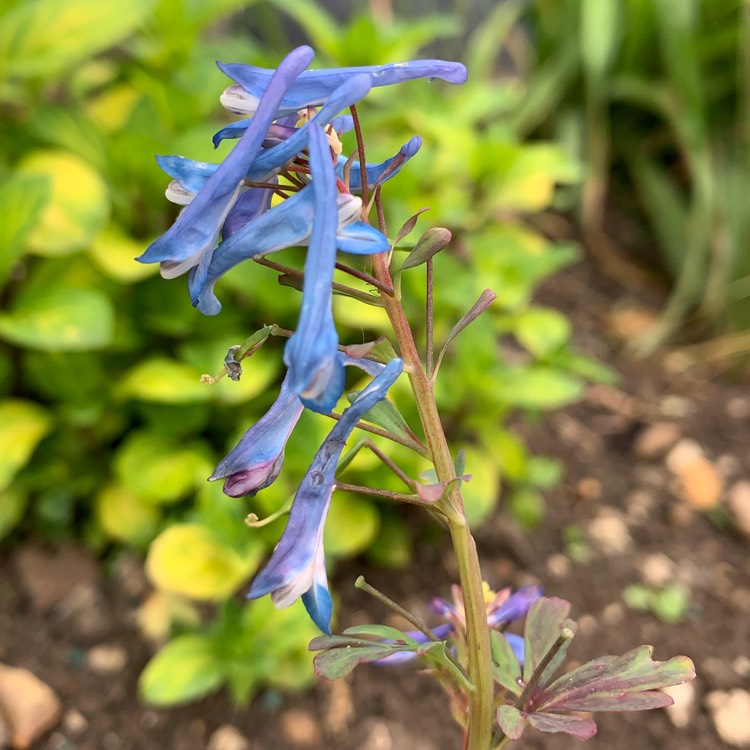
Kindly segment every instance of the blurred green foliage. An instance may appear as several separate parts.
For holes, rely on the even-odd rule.
[[[746,331],[750,326],[750,255],[750,218],[744,201],[750,181],[750,13],[744,0],[535,0],[526,16],[530,33],[518,35],[516,57],[522,80],[519,103],[512,116],[514,131],[522,138],[533,132],[551,134],[586,166],[577,201],[585,235],[613,269],[612,226],[621,226],[623,217],[635,217],[647,223],[659,253],[650,263],[667,271],[673,288],[657,324],[634,344],[644,354],[665,342],[691,314],[705,338],[712,329]],[[711,349],[718,356],[746,355],[747,335]]]
[[[96,550],[120,543],[148,552],[146,569],[157,591],[141,611],[143,630],[158,639],[176,635],[147,666],[140,686],[147,699],[163,705],[190,700],[226,684],[241,701],[262,685],[301,686],[313,675],[305,648],[311,626],[298,607],[270,617],[268,601],[239,604],[231,600],[278,538],[284,520],[250,531],[242,521],[250,510],[262,518],[285,506],[331,423],[306,412],[289,443],[284,471],[276,483],[248,502],[228,498],[205,480],[217,460],[272,403],[281,371],[281,341],[272,339],[246,364],[242,381],[205,385],[199,376],[220,369],[225,352],[263,323],[296,324],[297,292],[278,288],[271,270],[259,267],[237,268],[222,281],[223,313],[206,319],[192,309],[183,281],[166,282],[132,259],[174,219],[153,154],[176,153],[211,161],[211,135],[223,122],[216,98],[226,84],[212,62],[216,58],[273,65],[282,54],[238,33],[229,13],[258,4],[244,0],[136,0],[126,5],[112,0],[17,0],[0,10],[0,110],[5,137],[0,144],[0,279],[3,289],[0,333],[0,535],[35,533],[50,537],[81,536]],[[514,19],[502,4],[467,46],[471,82],[461,89],[415,82],[405,91],[376,90],[361,111],[371,161],[385,158],[416,131],[426,140],[419,157],[388,186],[386,202],[391,234],[416,211],[430,205],[429,223],[450,226],[455,240],[435,261],[437,346],[487,286],[498,292],[496,305],[452,342],[437,384],[439,402],[457,445],[466,447],[465,499],[473,522],[482,522],[497,505],[501,481],[509,508],[531,529],[544,513],[541,491],[558,481],[559,467],[551,460],[533,456],[507,426],[509,416],[556,408],[578,398],[584,377],[608,378],[607,371],[569,349],[570,324],[561,313],[534,305],[531,295],[538,283],[577,257],[575,247],[549,242],[524,217],[549,207],[556,184],[576,182],[580,170],[556,144],[522,142],[508,120],[509,85],[493,76],[496,50]],[[320,53],[316,65],[373,64],[417,56],[421,46],[459,30],[456,18],[435,16],[417,23],[377,24],[366,13],[341,26],[310,2],[272,4],[294,16]],[[415,540],[404,524],[404,512],[362,497],[337,492],[326,528],[326,549],[333,560],[366,552],[376,563],[401,567],[410,560]],[[337,297],[335,313],[343,342],[360,343],[388,332],[383,310]],[[344,481],[400,491],[400,481],[364,450],[345,468]],[[424,270],[405,270],[401,281],[412,321],[424,318]],[[397,444],[388,455],[412,477],[427,469],[424,458]],[[217,604],[215,617],[200,617],[193,601]],[[391,393],[395,403],[409,404],[402,384]],[[417,415],[405,407],[403,416],[414,427]],[[302,256],[290,250],[284,262],[299,263]]]

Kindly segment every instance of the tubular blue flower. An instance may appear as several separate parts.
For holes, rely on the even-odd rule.
[[[152,244],[137,260],[144,263],[159,262],[168,270],[173,265],[183,266],[189,259],[192,265],[197,265],[203,255],[213,250],[225,219],[239,196],[245,175],[258,154],[271,122],[275,119],[284,94],[293,81],[309,64],[314,56],[311,48],[303,46],[292,51],[281,63],[269,82],[252,123],[227,158],[213,173],[193,201],[184,209],[170,229]]]
[[[324,105],[328,98],[342,83],[356,75],[366,74],[371,77],[373,86],[384,86],[421,78],[439,78],[453,84],[463,84],[467,78],[466,67],[460,63],[438,60],[416,60],[377,66],[366,66],[307,71],[301,74],[285,94],[278,110],[279,115],[292,113],[309,106]],[[218,62],[219,68],[231,79],[241,86],[245,93],[244,98],[234,91],[221,101],[234,112],[251,114],[256,110],[263,95],[270,83],[273,70],[238,63],[226,64]]]
[[[299,398],[289,387],[289,376],[287,375],[282,383],[279,396],[265,415],[246,432],[237,445],[218,465],[210,477],[209,481],[225,479],[223,490],[230,497],[252,496],[275,481],[282,468],[286,443],[301,415],[303,406]]]
[[[513,595],[508,587],[494,595],[485,584],[485,592],[488,626],[493,629],[501,628],[513,621],[524,617],[533,603],[543,594],[541,588],[533,585],[524,586]],[[438,615],[447,621],[433,629],[432,633],[442,640],[455,631],[464,632],[466,628],[460,587],[454,586],[452,590],[453,603],[437,597],[432,602],[432,608]],[[524,637],[511,633],[503,633],[520,664],[524,664]],[[379,665],[392,665],[404,663],[417,657],[414,652],[398,652],[372,663]],[[405,634],[420,643],[426,643],[428,639],[425,634],[418,631],[409,631]]]
[[[392,157],[378,164],[366,164],[367,183],[371,189],[376,183],[386,181],[396,175],[405,163],[415,155],[422,146],[422,137],[414,136]],[[349,187],[352,192],[360,192],[362,185],[360,164],[356,159],[351,165],[349,175]],[[343,176],[344,166],[347,160],[344,156],[340,156],[338,162],[336,170],[339,177]]]
[[[315,215],[305,267],[302,304],[297,328],[285,346],[284,361],[290,372],[292,390],[299,394],[306,406],[312,410],[324,413],[331,411],[343,390],[344,370],[336,356],[338,340],[332,313],[332,283],[336,254],[336,233],[338,221],[336,207],[336,179],[324,130],[311,122],[309,133],[309,151],[314,199]]]
[[[332,609],[332,601],[328,589],[323,546],[323,530],[334,487],[335,471],[346,441],[361,417],[378,402],[382,400],[403,369],[403,361],[394,358],[372,381],[343,413],[316,454],[296,493],[285,530],[268,563],[253,581],[247,597],[253,599],[270,594],[274,605],[279,608],[288,606],[301,597],[310,616],[320,629],[329,634]]]
[[[215,133],[212,139],[215,149],[223,139],[240,138],[252,121],[251,117],[228,124]],[[275,123],[270,126],[267,136],[263,143],[264,148],[268,148],[278,144],[293,135],[295,130],[295,121],[287,125]],[[330,126],[340,135],[353,129],[353,119],[351,115],[342,115],[331,119]]]
[[[237,228],[231,226],[231,233],[227,234],[225,224],[225,238],[211,255],[203,275],[195,273],[190,282],[190,290],[193,303],[205,315],[216,315],[221,309],[221,305],[214,292],[214,286],[217,280],[233,267],[250,258],[259,258],[288,247],[307,245],[310,241],[315,213],[314,185],[309,186],[269,209],[258,212],[254,218]],[[387,251],[390,246],[387,238],[375,228],[356,220],[360,216],[361,199],[352,195],[335,193],[333,199],[338,207],[338,223],[335,241],[336,247],[342,251],[357,254],[371,254]],[[226,223],[233,221],[231,212]]]

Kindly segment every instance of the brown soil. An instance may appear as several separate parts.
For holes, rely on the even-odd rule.
[[[656,660],[687,653],[695,662],[699,675],[694,709],[688,727],[676,729],[664,711],[602,716],[599,734],[588,746],[619,750],[638,748],[713,750],[723,747],[703,700],[708,691],[750,687],[750,564],[747,541],[733,527],[725,510],[702,513],[678,497],[662,455],[639,460],[633,446],[645,427],[665,419],[675,422],[682,437],[696,439],[729,485],[749,477],[750,399],[743,383],[667,374],[657,361],[634,363],[603,332],[615,290],[585,263],[547,283],[539,298],[543,303],[566,311],[574,320],[577,348],[610,363],[622,376],[616,388],[592,387],[581,403],[548,417],[533,428],[523,428],[535,452],[561,458],[568,469],[563,483],[547,495],[547,516],[533,536],[522,533],[503,509],[477,533],[485,577],[497,584],[541,581],[547,593],[570,599],[581,626],[569,658],[579,662],[606,653],[621,653],[641,643],[653,644]],[[47,591],[32,590],[23,574],[40,548],[31,541],[0,559],[0,661],[28,668],[57,691],[68,713],[63,723],[36,744],[33,750],[201,750],[216,727],[233,723],[250,741],[251,749],[438,750],[460,747],[460,740],[439,687],[407,667],[385,670],[360,668],[350,681],[319,685],[302,695],[260,694],[248,709],[235,710],[224,693],[178,710],[158,711],[141,705],[136,695],[136,678],[152,652],[132,622],[139,595],[137,566],[118,564],[119,575],[98,577],[96,565],[75,550],[65,550],[62,583],[51,580]],[[340,569],[333,584],[342,597],[343,625],[385,616],[378,606],[352,586],[355,576],[363,571],[370,582],[411,607],[434,594],[444,595],[455,572],[434,547],[426,546],[411,570],[396,573],[373,569],[360,560]],[[650,613],[635,612],[623,604],[623,588],[642,581],[643,564],[659,553],[673,563],[671,578],[690,587],[690,604],[686,618],[676,624],[663,623]],[[589,544],[590,560],[570,563],[565,529],[587,529],[591,520],[609,514],[621,519],[633,542],[623,553]],[[110,674],[95,673],[84,660],[88,648],[103,643],[125,648],[127,664]],[[519,747],[572,749],[579,742],[530,732]],[[621,523],[612,545],[623,544]]]

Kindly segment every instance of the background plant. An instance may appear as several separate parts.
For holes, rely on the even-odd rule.
[[[217,58],[272,64],[276,57],[263,42],[235,34],[218,18],[248,4],[230,1],[210,6],[179,0],[141,0],[124,7],[107,1],[6,2],[0,17],[3,140],[0,149],[0,279],[3,285],[3,311],[0,315],[0,439],[2,446],[0,534],[80,537],[103,553],[120,544],[143,550],[155,539],[147,570],[159,591],[143,610],[144,627],[154,635],[179,634],[144,678],[144,691],[162,703],[191,699],[228,681],[239,699],[276,674],[284,685],[302,684],[310,673],[298,650],[305,637],[272,640],[263,663],[241,637],[227,654],[225,633],[238,631],[262,638],[258,605],[238,608],[228,602],[278,534],[278,527],[248,535],[241,522],[249,509],[204,483],[218,457],[268,405],[267,390],[280,373],[274,357],[255,356],[252,378],[207,387],[198,381],[202,372],[218,370],[228,347],[245,339],[247,323],[262,314],[290,327],[293,323],[284,296],[268,283],[272,277],[235,270],[225,281],[233,303],[219,325],[196,314],[182,288],[152,278],[153,270],[131,261],[172,218],[163,196],[164,180],[151,155],[180,152],[211,159],[210,135],[218,128],[216,97],[225,80],[207,61]],[[535,285],[576,256],[573,247],[551,243],[523,220],[550,205],[554,183],[575,181],[579,170],[556,145],[521,143],[497,108],[511,92],[503,80],[488,81],[497,40],[509,29],[509,16],[497,11],[471,42],[474,83],[451,95],[456,118],[427,118],[438,100],[430,86],[415,91],[415,106],[404,113],[392,107],[392,93],[379,91],[368,113],[374,153],[389,154],[415,130],[426,136],[418,173],[400,175],[392,184],[393,225],[431,204],[431,221],[452,227],[456,249],[444,255],[435,278],[442,290],[435,334],[440,341],[490,281],[501,292],[489,325],[467,329],[444,362],[445,381],[464,382],[463,399],[456,388],[437,394],[449,418],[480,402],[484,408],[456,434],[477,479],[465,492],[473,521],[491,513],[499,494],[473,488],[507,486],[506,500],[530,526],[544,512],[540,490],[558,480],[559,468],[547,459],[532,456],[505,425],[509,414],[558,407],[579,395],[582,376],[602,376],[602,369],[569,350],[570,327],[563,315],[530,302]],[[433,17],[418,25],[376,22],[364,13],[342,27],[307,3],[296,7],[325,63],[374,63],[415,56],[419,48],[457,27],[455,18]],[[329,521],[328,553],[340,557],[366,552],[381,564],[404,565],[414,551],[401,512],[349,495],[334,504]],[[326,424],[308,415],[295,433],[287,453],[288,477],[301,475]],[[336,315],[372,338],[383,332],[383,311],[353,306],[339,298]],[[366,474],[386,488],[395,480],[362,451],[350,467],[353,483]],[[262,516],[293,493],[292,479],[279,482],[250,507]],[[185,546],[204,549],[215,565],[199,571],[185,569]],[[498,336],[514,351],[528,350],[519,363],[496,358]],[[421,308],[422,281],[406,277],[414,317]],[[191,602],[217,602],[217,616],[200,621]],[[179,682],[160,682],[176,662],[188,665]],[[394,455],[411,473],[424,469],[407,453]],[[289,632],[302,632],[307,625],[293,619]]]

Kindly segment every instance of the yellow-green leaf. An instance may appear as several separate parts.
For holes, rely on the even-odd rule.
[[[324,544],[327,553],[334,557],[347,557],[355,555],[368,548],[375,538],[378,532],[380,523],[379,514],[375,506],[367,500],[351,493],[340,492],[334,493],[329,511],[324,534]]]
[[[155,275],[158,269],[157,264],[143,264],[135,261],[135,257],[143,252],[145,243],[136,241],[122,233],[117,227],[110,226],[95,238],[89,248],[89,254],[91,258],[101,271],[114,280],[127,283],[131,283]]]
[[[117,0],[25,0],[0,18],[0,77],[12,76],[27,77],[44,76],[48,78],[57,75],[76,62],[101,52],[123,40],[144,22],[154,5],[154,0],[130,0],[124,3]]]
[[[467,474],[471,475],[471,480],[462,483],[461,490],[467,517],[471,525],[482,522],[493,510],[498,500],[500,476],[497,457],[487,451],[474,447],[468,447],[466,451],[465,470]]]
[[[25,493],[14,488],[0,489],[0,540],[8,534],[20,521],[23,515],[27,505],[27,497]]]
[[[153,504],[146,502],[130,489],[119,485],[109,485],[101,490],[96,498],[96,510],[97,520],[107,534],[114,539],[119,541],[137,545],[147,542],[154,534],[160,519],[160,512]]]
[[[120,385],[120,395],[150,402],[173,404],[210,401],[215,396],[211,386],[200,382],[200,373],[184,363],[162,357],[156,357],[138,364],[125,375]]]
[[[554,352],[567,342],[571,334],[571,325],[568,319],[558,311],[548,308],[534,307],[524,311],[518,315],[515,322],[514,331],[520,342],[533,354],[537,357],[545,357]]]
[[[112,341],[114,326],[114,314],[110,300],[102,293],[93,289],[65,288],[53,288],[47,293],[25,298],[9,313],[0,315],[0,336],[13,343],[20,344],[28,348],[49,351],[84,351],[104,348]]]
[[[243,556],[217,540],[210,530],[198,524],[182,523],[168,528],[157,537],[151,545],[146,562],[146,572],[155,586],[166,591],[183,595],[196,600],[217,601],[231,596],[248,578],[259,563],[263,551],[260,543]]]
[[[146,666],[139,679],[139,689],[142,696],[147,702],[159,706],[168,706],[191,701],[214,691],[222,684],[225,678],[225,668],[211,641],[197,634],[190,634],[177,637],[156,654]]]
[[[33,403],[19,400],[0,401],[0,489],[6,488],[18,470],[25,466],[39,442],[51,428],[51,420],[46,411]]]

